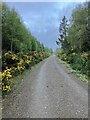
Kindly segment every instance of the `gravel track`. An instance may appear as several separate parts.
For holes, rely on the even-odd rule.
[[[17,95],[12,95],[12,97],[8,97],[3,100],[3,118],[87,118],[88,116],[88,90],[87,92],[88,85],[83,85],[82,81],[78,81],[74,76],[68,73],[66,69],[63,65],[59,63],[59,61],[55,56],[51,56],[42,63],[41,65],[39,64],[33,72],[28,76],[25,79],[22,83],[20,87],[20,89]]]

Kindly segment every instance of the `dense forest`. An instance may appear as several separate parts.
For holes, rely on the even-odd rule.
[[[66,17],[65,16],[63,17],[61,23],[60,21],[59,34],[60,32],[58,40],[56,42],[58,46],[60,46],[61,47],[56,50],[56,52],[57,56],[61,59],[65,61],[70,64],[72,68],[80,73],[90,76],[90,2],[86,3],[84,3],[79,5],[73,10],[72,14],[71,21],[68,21]]]
[[[13,9],[9,8],[6,4],[2,4],[0,7],[0,8],[2,7],[2,14],[1,12],[2,18],[2,73],[0,73],[0,78],[2,77],[1,81],[0,82],[2,83],[0,88],[2,89],[2,93],[5,94],[11,90],[11,86],[12,82],[10,79],[15,76],[20,74],[26,69],[30,68],[44,59],[50,56],[52,52],[52,50],[46,47],[41,43],[31,34],[30,30],[27,29],[23,23],[23,21],[19,14],[17,13],[15,9]]]

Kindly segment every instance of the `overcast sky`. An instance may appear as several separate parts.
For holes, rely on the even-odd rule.
[[[6,3],[11,7],[14,7],[16,10],[20,15],[23,21],[23,22],[25,25],[38,40],[46,46],[53,49],[54,51],[58,46],[56,45],[56,41],[58,38],[59,34],[58,30],[60,22],[64,15],[70,20],[72,12],[72,10],[80,3],[72,2],[74,3],[68,2],[57,2],[59,3],[55,2],[33,2],[35,3],[29,2],[16,2],[18,3],[14,2],[8,2],[10,3]]]

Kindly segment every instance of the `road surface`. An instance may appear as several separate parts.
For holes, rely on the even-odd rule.
[[[60,64],[58,59],[54,56],[51,56],[41,63],[42,64],[37,65],[36,69],[28,76],[25,79],[22,83],[20,87],[21,87],[19,92],[16,96],[12,95],[13,96],[3,100],[3,117],[6,118],[87,118],[88,116],[88,94],[87,90],[86,85],[83,85],[82,81],[78,81],[73,75],[69,74],[67,69],[61,64]]]

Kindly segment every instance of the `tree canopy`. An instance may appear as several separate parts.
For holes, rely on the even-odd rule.
[[[61,22],[60,21],[60,26],[59,30],[60,34],[59,41],[58,40],[57,44],[61,44],[61,47],[64,49],[68,49],[68,51],[70,47],[70,49],[72,48],[76,50],[76,51],[80,53],[81,52],[85,52],[90,50],[90,30],[88,24],[89,20],[87,19],[89,18],[88,13],[88,4],[86,3],[82,4],[84,5],[80,5],[76,7],[77,8],[73,10],[71,21],[69,26],[68,26],[66,17],[64,16]],[[67,47],[69,44],[69,48]]]
[[[20,16],[16,11],[17,10],[9,8],[6,4],[2,4],[2,49],[7,51],[10,50],[14,52],[18,52],[23,51],[21,52],[36,51],[44,51],[47,49],[43,46],[45,45],[43,45],[31,34],[30,30],[27,29],[23,23],[23,22]]]

